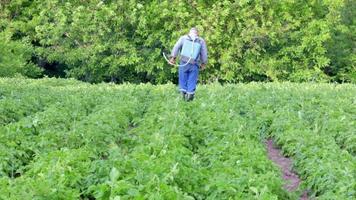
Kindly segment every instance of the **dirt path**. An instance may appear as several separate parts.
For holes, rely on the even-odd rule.
[[[274,147],[274,143],[272,139],[268,139],[266,142],[267,152],[268,150],[268,157],[282,170],[283,176],[284,181],[285,179],[285,183],[284,187],[287,191],[292,192],[298,189],[299,185],[300,185],[301,181],[297,174],[292,171],[292,163],[291,159],[288,158],[283,156],[280,149]],[[300,200],[308,200],[307,192],[306,190],[300,198]]]

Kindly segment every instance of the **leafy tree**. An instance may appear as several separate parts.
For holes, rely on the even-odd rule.
[[[335,76],[335,80],[342,81],[349,81],[356,82],[356,55],[355,51],[356,41],[355,39],[356,35],[356,25],[355,21],[356,17],[356,13],[354,11],[356,8],[356,2],[351,0],[346,0],[344,6],[340,8],[341,10],[340,14],[336,11],[329,17],[335,17],[335,15],[339,18],[338,23],[332,24],[331,29],[331,40],[329,40],[327,44],[328,54],[331,60],[331,65],[326,68],[325,72],[330,76]]]
[[[30,77],[35,78],[40,76],[42,69],[35,66],[30,60],[33,52],[33,48],[29,43],[27,39],[23,39],[20,41],[11,41],[11,33],[7,32],[0,32],[0,77],[11,77],[17,74],[21,74]]]
[[[220,1],[198,0],[154,0],[150,1],[138,0],[92,0],[88,1],[74,0],[48,0],[44,1],[15,0],[1,2],[0,27],[9,34],[7,41],[20,43],[31,49],[30,61],[45,69],[44,73],[52,75],[71,77],[91,82],[111,81],[118,82],[145,82],[162,83],[176,80],[177,69],[169,66],[162,57],[163,52],[168,53],[180,35],[187,33],[192,26],[197,26],[208,43],[209,53],[209,64],[206,71],[201,73],[201,82],[208,82],[217,80],[223,82],[276,81],[326,81],[355,82],[355,64],[354,39],[355,31],[354,1],[348,0],[276,1],[272,0],[236,1],[226,0]]]

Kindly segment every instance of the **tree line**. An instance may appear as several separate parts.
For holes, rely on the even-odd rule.
[[[219,1],[207,0],[58,0],[0,0],[0,76],[12,77],[20,74],[27,77],[36,78],[45,76],[70,77],[94,83],[101,82],[142,82],[163,83],[176,80],[177,68],[170,67],[162,57],[162,52],[169,53],[177,39],[188,32],[191,27],[197,27],[208,44],[209,62],[206,70],[200,73],[200,81],[204,83],[213,81],[228,82],[272,81],[286,81],[303,82],[307,81],[326,82],[356,82],[355,25],[355,16],[356,2],[352,0],[226,0]]]

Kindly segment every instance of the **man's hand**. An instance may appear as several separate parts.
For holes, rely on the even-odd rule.
[[[169,61],[171,64],[175,64],[176,62],[176,61],[175,57],[171,57]]]
[[[202,69],[200,70],[205,70],[206,66],[206,64],[201,64],[200,68]]]

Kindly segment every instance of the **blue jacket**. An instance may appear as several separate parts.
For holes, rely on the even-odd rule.
[[[198,37],[195,41],[195,42],[199,42],[201,45],[200,53],[198,59],[193,61],[194,63],[198,62],[199,58],[202,63],[202,64],[206,64],[208,60],[208,53],[206,43],[202,38]],[[193,40],[187,35],[183,35],[185,36],[179,37],[181,38],[177,41],[172,50],[171,56],[175,58],[176,57],[177,57],[182,47],[185,40]],[[184,61],[188,61],[189,58],[181,57],[181,60]]]

